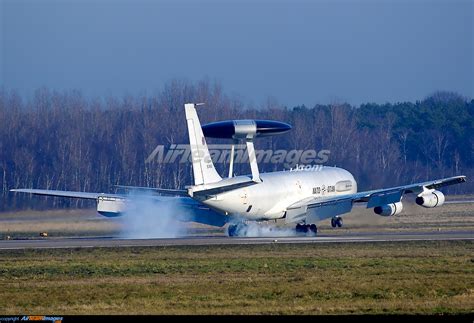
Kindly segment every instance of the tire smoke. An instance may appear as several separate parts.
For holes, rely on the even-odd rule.
[[[279,227],[271,225],[267,225],[255,222],[251,222],[245,225],[237,227],[236,235],[240,237],[291,237],[297,235],[296,231],[292,228],[283,227]]]
[[[173,238],[185,236],[187,231],[182,222],[178,221],[179,216],[185,211],[171,198],[167,199],[148,193],[132,191],[129,195],[129,199],[127,202],[127,208],[122,217],[121,216],[122,230],[121,237],[128,239]]]

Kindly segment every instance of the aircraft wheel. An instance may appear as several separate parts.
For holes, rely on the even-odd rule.
[[[311,232],[315,235],[316,235],[318,230],[317,231],[317,226],[315,224],[311,224],[309,228],[310,232]]]
[[[342,227],[343,223],[343,221],[341,217],[336,216],[331,219],[331,226],[334,228],[338,227]]]
[[[296,232],[299,233],[303,233],[307,232],[307,228],[305,224],[299,224],[299,222],[296,226]]]
[[[238,226],[233,224],[230,224],[228,227],[228,236],[233,237],[231,236],[236,236],[237,234],[237,230]]]

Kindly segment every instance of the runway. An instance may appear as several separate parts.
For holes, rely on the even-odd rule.
[[[322,234],[316,237],[235,237],[211,236],[171,238],[147,239],[125,239],[109,237],[73,238],[48,238],[33,240],[4,240],[0,241],[0,250],[27,249],[81,248],[108,247],[144,247],[167,246],[200,246],[223,245],[251,245],[274,244],[307,244],[330,243],[347,243],[380,242],[421,241],[471,240],[474,240],[474,231],[449,231],[444,232],[435,232],[373,233],[343,235],[334,235]]]

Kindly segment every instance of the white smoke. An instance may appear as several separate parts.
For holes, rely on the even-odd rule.
[[[130,191],[126,205],[126,209],[123,214],[119,219],[122,227],[121,237],[128,239],[176,238],[186,236],[188,232],[186,224],[178,220],[187,214],[187,210],[179,205],[173,197],[168,198],[157,196],[147,192],[137,191]],[[260,222],[248,222],[244,225],[239,220],[239,223],[236,235],[240,237],[284,237],[306,235],[296,232],[294,228],[277,226],[272,223]]]
[[[302,234],[297,234],[295,228],[283,227],[279,227],[275,225],[271,225],[255,222],[250,222],[245,225],[240,225],[237,230],[237,236],[242,237],[285,237],[301,235]]]
[[[172,198],[164,200],[159,200],[156,195],[140,192],[130,192],[126,210],[121,218],[122,228],[121,237],[129,239],[171,238],[181,237],[186,235],[186,226],[177,219],[184,210],[176,203],[174,203]]]

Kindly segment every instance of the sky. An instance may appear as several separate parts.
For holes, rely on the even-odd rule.
[[[205,79],[221,83],[225,93],[242,98],[246,103],[261,104],[270,97],[287,106],[323,104],[342,101],[355,105],[368,102],[382,103],[420,100],[437,90],[453,91],[474,99],[474,0],[398,0],[345,0],[321,1],[283,0],[225,1],[177,0],[171,1],[113,0],[0,0],[0,87],[19,91],[23,95],[32,95],[36,89],[43,86],[56,90],[80,89],[86,96],[122,96],[128,94],[152,94],[174,79],[193,81]]]

